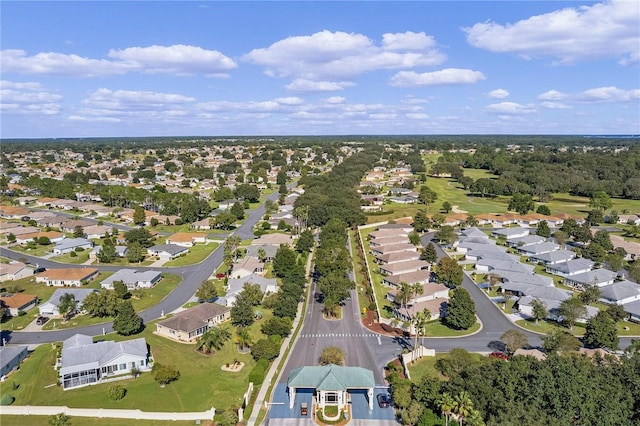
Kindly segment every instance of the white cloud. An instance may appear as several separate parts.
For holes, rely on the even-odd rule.
[[[389,33],[383,34],[382,47],[386,50],[418,50],[434,48],[436,44],[434,38],[431,36],[427,36],[424,32],[416,33],[409,31],[402,33]]]
[[[354,86],[354,83],[342,81],[343,82],[319,81],[314,81],[306,79],[297,79],[285,86],[287,90],[298,92],[317,92],[340,91],[345,89],[343,88]]]
[[[122,75],[130,72],[151,73],[162,73],[179,75],[202,74],[211,77],[227,77],[225,72],[238,66],[235,62],[217,51],[207,50],[194,46],[174,45],[167,46],[132,47],[121,50],[111,50],[108,54],[109,59],[95,59],[83,57],[73,54],[66,54],[51,52],[42,52],[29,57],[24,50],[11,49],[0,52],[0,65],[4,73],[13,73],[47,75],[75,77],[93,77],[117,75]]]
[[[548,91],[543,93],[537,96],[537,99],[544,100],[554,101],[563,100],[569,97],[569,95],[565,94],[565,93],[554,90],[550,90]]]
[[[198,46],[182,45],[160,46],[154,45],[147,47],[131,47],[120,50],[110,50],[107,56],[131,65],[136,69],[146,73],[159,73],[185,75],[194,74],[202,74],[210,76],[218,75],[220,71],[226,71],[236,68],[237,64],[231,59],[216,50],[206,50]]]
[[[609,86],[611,87],[603,87],[586,90],[577,96],[577,100],[588,102],[624,102],[640,100],[640,89],[629,90],[625,90]]]
[[[326,99],[325,100],[326,103],[331,104],[341,104],[345,102],[346,98],[342,97],[334,96],[335,97],[330,97]]]
[[[619,0],[612,0],[590,6],[580,6],[573,8],[567,8],[536,16],[510,24],[503,25],[493,22],[478,23],[464,30],[467,34],[467,42],[473,46],[495,52],[514,53],[526,58],[537,57],[551,57],[562,63],[571,63],[602,58],[618,58],[621,64],[637,63],[639,58],[640,34],[637,29],[640,18],[640,8],[637,1]]]
[[[331,80],[359,75],[366,72],[384,69],[407,69],[419,66],[431,66],[440,64],[445,60],[445,56],[425,42],[426,36],[410,33],[399,35],[386,34],[386,43],[392,46],[412,45],[411,51],[401,52],[392,51],[376,45],[372,40],[361,34],[329,31],[325,30],[308,36],[293,36],[279,41],[266,48],[255,49],[244,55],[243,59],[251,63],[265,67],[267,75],[281,77],[293,77],[317,81]],[[414,50],[421,42],[424,47]]]
[[[101,59],[91,59],[72,54],[65,54],[50,52],[39,53],[33,56],[28,56],[24,50],[11,49],[0,52],[0,65],[4,73],[13,73],[47,75],[78,77],[91,77],[124,74],[134,69],[133,66],[129,64]]]
[[[541,106],[547,109],[569,109],[572,107],[563,103],[557,102],[546,101],[539,104]]]
[[[390,85],[398,87],[409,87],[433,85],[473,84],[481,80],[486,80],[485,76],[480,72],[467,69],[448,68],[439,71],[423,73],[418,73],[411,71],[402,71],[395,74],[390,81]]]
[[[428,119],[429,117],[429,115],[424,113],[409,113],[405,115],[407,116],[406,117],[413,120],[417,120]]]
[[[34,115],[55,115],[59,113],[62,108],[60,104],[63,98],[61,95],[51,92],[46,89],[38,82],[28,82],[22,83],[3,80],[0,83],[0,98],[2,101],[0,104],[0,111],[7,114]]]
[[[503,89],[497,89],[487,93],[490,98],[498,99],[502,99],[507,98],[510,94],[507,90]]]
[[[486,109],[489,112],[498,114],[503,115],[516,115],[531,114],[536,112],[535,107],[531,105],[524,105],[513,102],[500,102],[502,103],[492,104],[487,106]]]

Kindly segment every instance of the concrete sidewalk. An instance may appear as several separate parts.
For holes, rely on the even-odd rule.
[[[119,409],[87,408],[71,408],[64,406],[11,406],[2,406],[2,415],[28,415],[49,416],[61,413],[73,417],[114,418],[155,420],[212,420],[215,414],[215,407],[205,412],[145,412],[138,409],[129,410]]]

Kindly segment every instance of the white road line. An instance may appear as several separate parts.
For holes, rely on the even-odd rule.
[[[381,345],[381,341],[380,336],[377,337],[378,343],[380,345]]]

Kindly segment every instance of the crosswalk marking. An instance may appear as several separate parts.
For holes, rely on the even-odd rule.
[[[327,338],[344,337],[355,338],[380,337],[374,333],[362,333],[358,334],[358,333],[353,334],[345,333],[339,334],[341,333],[330,333],[328,334],[303,334],[299,335],[299,338]]]

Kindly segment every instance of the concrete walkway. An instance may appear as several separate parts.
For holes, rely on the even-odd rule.
[[[64,406],[2,406],[2,415],[28,415],[49,416],[63,413],[71,417],[115,418],[157,420],[212,420],[215,414],[215,408],[202,412],[145,412],[138,409],[129,410],[94,408],[71,408]]]

